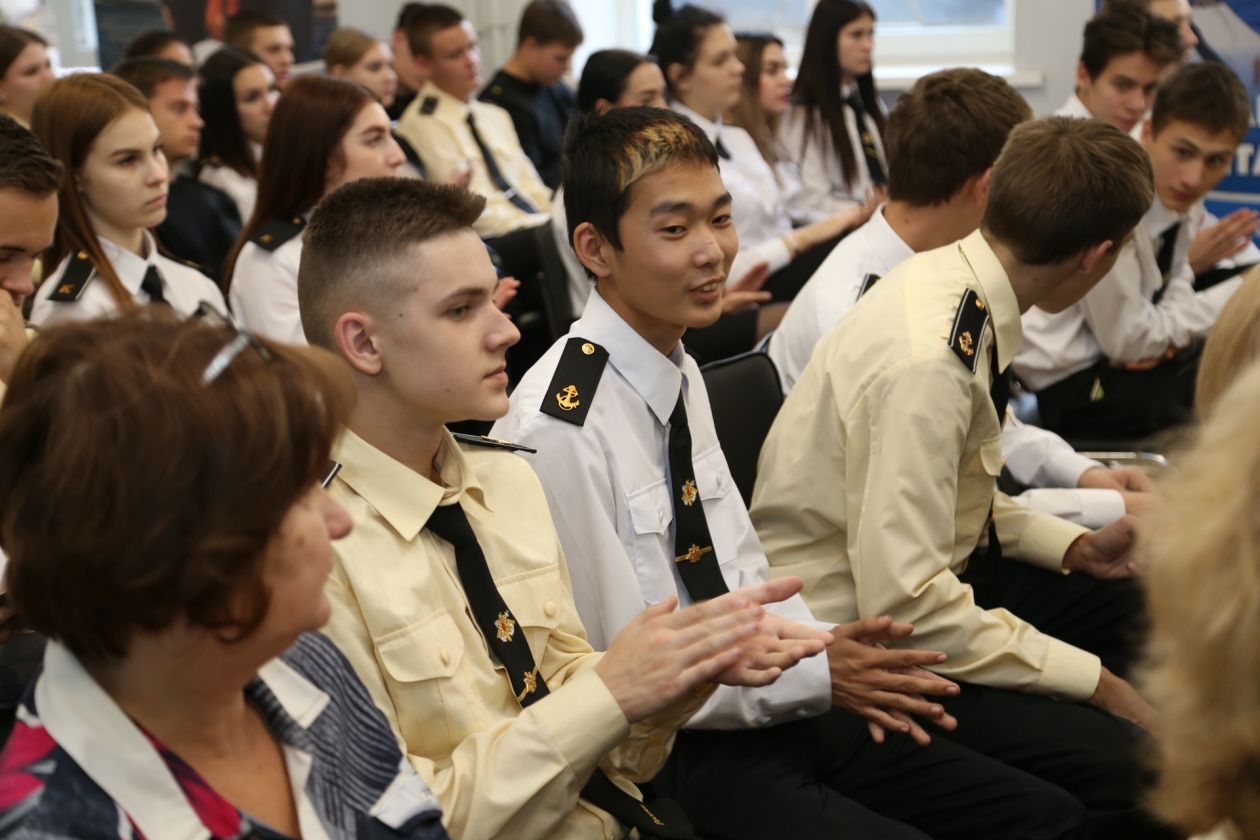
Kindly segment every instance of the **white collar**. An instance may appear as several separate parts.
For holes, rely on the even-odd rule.
[[[161,274],[162,268],[157,264],[158,252],[155,240],[149,230],[144,230],[143,235],[144,249],[146,256],[142,257],[122,247],[103,236],[97,236],[106,256],[122,284],[133,297],[140,291],[142,282],[149,268],[156,267]],[[163,275],[164,280],[170,281]]]
[[[1087,119],[1093,118],[1092,114],[1075,92],[1069,96],[1069,97],[1062,108],[1058,110],[1058,115]]]
[[[1150,209],[1144,218],[1148,232],[1152,240],[1157,240],[1171,225],[1187,222],[1189,214],[1178,213],[1168,208],[1156,194]]]
[[[35,703],[40,721],[52,737],[96,784],[120,806],[147,840],[206,840],[211,837],[156,749],[136,725],[86,671],[76,657],[60,643],[50,640],[45,651],[44,669],[35,686]],[[257,674],[289,716],[302,728],[309,728],[328,704],[330,697],[277,658],[263,665]]]
[[[604,347],[609,352],[609,361],[647,403],[662,424],[667,423],[677,401],[683,379],[681,367],[684,354],[681,342],[676,345],[668,356],[663,355],[634,330],[602,297],[596,288],[590,296],[581,318],[572,325],[569,335],[575,337],[580,336]]]
[[[716,121],[711,121],[703,117],[686,106],[678,100],[674,100],[669,104],[672,110],[689,118],[704,132],[711,142],[716,143],[721,131],[723,123],[721,114],[717,115]]]
[[[885,215],[886,203],[880,205],[865,225],[857,232],[864,236],[871,254],[882,263],[884,272],[889,272],[898,265],[914,256],[915,252],[896,232],[889,223]]]

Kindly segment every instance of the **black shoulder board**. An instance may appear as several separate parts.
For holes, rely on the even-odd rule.
[[[342,464],[338,462],[330,460],[327,468],[321,481],[321,487],[325,489],[329,487],[342,468]]]
[[[869,273],[864,276],[858,295],[858,299],[864,296],[881,278],[879,275]]]
[[[541,412],[581,427],[584,423],[609,356],[608,352],[602,347],[579,337],[568,339],[547,393],[540,408]]]
[[[439,101],[437,97],[431,96],[427,96],[422,102],[420,109],[420,113],[424,115],[431,115],[436,111]]]
[[[532,448],[488,437],[461,433],[453,433],[453,437],[460,442],[472,446],[512,451],[526,452],[532,454],[536,454],[537,450]]]
[[[956,314],[949,340],[950,346],[965,365],[974,373],[977,368],[979,349],[989,318],[987,307],[974,290],[968,289],[963,295]]]
[[[306,222],[299,214],[281,219],[273,219],[257,231],[248,240],[268,251],[273,252],[299,234],[306,227]]]
[[[74,302],[79,300],[93,275],[94,266],[90,261],[86,252],[80,251],[71,256],[66,269],[62,275],[57,281],[57,286],[49,296],[49,301],[62,302]]]

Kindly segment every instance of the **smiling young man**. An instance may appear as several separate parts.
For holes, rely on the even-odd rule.
[[[1015,504],[994,486],[1003,462],[1001,426],[1009,396],[1009,365],[1021,342],[1021,314],[1035,305],[1056,312],[1072,306],[1108,270],[1152,199],[1149,161],[1132,139],[1104,122],[1058,118],[1020,124],[1012,132],[989,177],[989,197],[980,229],[956,243],[914,255],[881,280],[820,342],[777,417],[761,452],[751,516],[775,574],[802,576],[805,600],[818,618],[839,622],[889,614],[916,627],[902,647],[944,650],[949,660],[929,667],[944,677],[965,682],[958,695],[939,700],[959,723],[941,736],[1019,768],[1068,791],[1090,812],[1099,837],[1161,837],[1141,812],[1140,731],[1129,720],[1150,727],[1152,710],[1113,670],[1132,662],[1129,632],[1135,608],[1129,557],[1134,521],[1130,516],[1096,532]]]
[[[673,802],[641,803],[629,777],[650,777],[667,756],[675,728],[699,708],[714,683],[763,686],[832,639],[817,629],[769,621],[762,607],[798,592],[799,580],[750,587],[698,606],[676,611],[673,601],[640,612],[602,655],[590,649],[573,603],[566,565],[539,481],[508,445],[482,438],[455,439],[443,424],[469,418],[492,420],[507,410],[505,351],[519,336],[512,323],[492,302],[497,275],[472,227],[485,201],[456,187],[408,179],[367,179],[342,187],[319,204],[306,228],[299,283],[304,329],[311,342],[342,354],[359,390],[357,407],[333,457],[342,465],[330,490],[349,512],[355,530],[337,543],[328,588],[334,614],[324,632],[342,649],[441,803],[449,832],[465,840],[507,837],[615,840],[637,827],[641,836],[696,840]]]
[[[1024,346],[1015,362],[1017,374],[1037,393],[1043,424],[1065,436],[1098,440],[1137,439],[1190,419],[1198,361],[1197,342],[1208,334],[1221,309],[1244,280],[1236,276],[1199,291],[1187,257],[1202,214],[1202,198],[1229,172],[1236,148],[1250,125],[1250,106],[1244,86],[1226,65],[1208,62],[1181,67],[1161,85],[1142,137],[1154,171],[1155,195],[1147,213],[1113,269],[1080,303],[1056,314],[1035,310],[1024,317]]]
[[[699,602],[767,578],[767,562],[716,436],[703,378],[680,341],[687,329],[708,326],[720,315],[723,286],[738,247],[715,148],[701,129],[684,116],[663,109],[625,108],[582,120],[566,140],[565,208],[576,254],[597,282],[582,316],[521,381],[493,434],[538,450],[524,453],[542,482],[570,568],[578,609],[595,648],[603,648],[643,607],[672,600]],[[914,628],[873,615],[866,621],[837,626],[826,655],[807,660],[769,689],[720,688],[684,731],[653,788],[680,801],[702,835],[735,839],[922,838],[1077,837],[1086,819],[1083,807],[1058,787],[924,732],[910,715],[920,714],[946,728],[954,725],[934,697],[957,689],[916,666],[938,665],[943,657],[931,651],[887,651],[878,642],[905,638]],[[835,622],[818,622],[798,597],[771,610],[784,619],[831,629]]]
[[[180,163],[196,158],[204,122],[198,114],[199,101],[194,71],[184,64],[156,56],[140,56],[124,59],[110,72],[136,87],[148,99],[150,111],[162,137],[163,151],[171,166],[166,219],[154,229],[161,245],[174,256],[197,265],[212,279],[221,283],[221,267],[241,231],[242,224],[236,204],[228,194],[181,170]]]

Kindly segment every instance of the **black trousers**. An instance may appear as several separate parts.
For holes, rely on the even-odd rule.
[[[1193,414],[1193,401],[1200,353],[1197,349],[1182,354],[1151,369],[1138,371],[1113,368],[1106,358],[1036,393],[1042,425],[1071,441],[1139,441],[1157,432],[1191,421]]]
[[[1091,837],[1090,818],[1082,804],[1065,790],[944,738],[934,737],[931,745],[921,748],[907,736],[890,734],[883,745],[871,741],[864,719],[836,709],[821,716],[753,731],[681,731],[667,765],[653,781],[654,793],[676,799],[706,840],[920,840],[1026,840]]]
[[[840,241],[849,234],[846,232],[820,243],[799,256],[786,266],[770,275],[762,289],[771,292],[773,302],[790,302],[817,270],[821,264]]]

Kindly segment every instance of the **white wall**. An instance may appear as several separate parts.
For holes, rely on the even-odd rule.
[[[1095,0],[1016,0],[1015,19],[1015,65],[1017,69],[1041,70],[1046,78],[1040,88],[1020,89],[1038,116],[1047,116],[1060,107],[1075,88],[1075,69],[1078,62],[1084,25],[1094,12]]]

